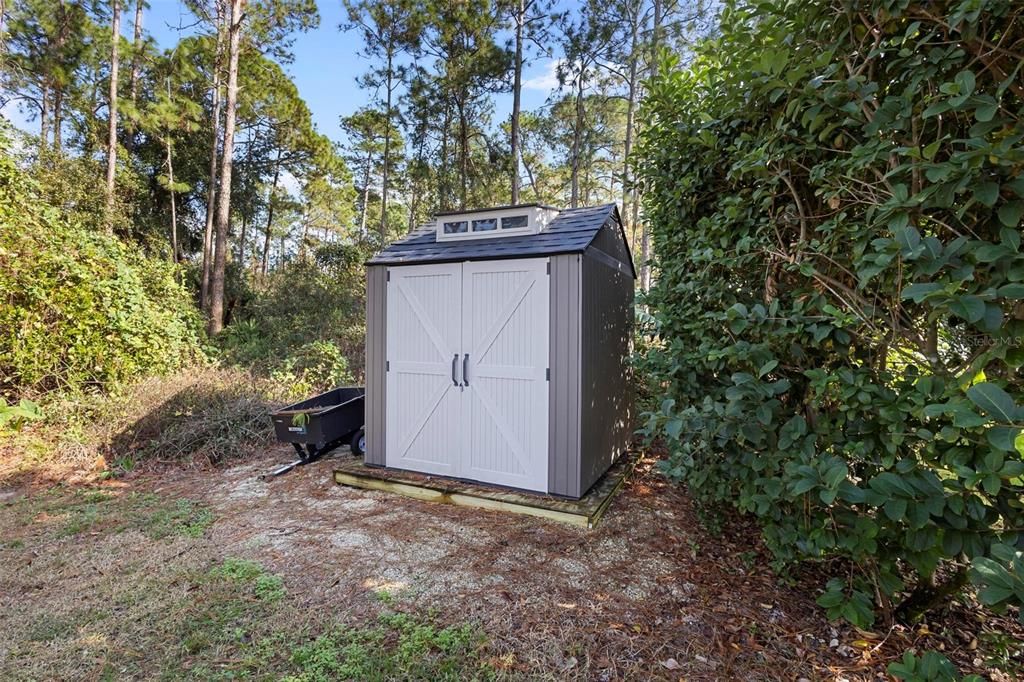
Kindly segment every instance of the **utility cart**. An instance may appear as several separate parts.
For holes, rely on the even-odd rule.
[[[268,477],[283,474],[296,466],[306,464],[316,460],[325,452],[341,444],[349,444],[354,455],[362,456],[365,451],[364,415],[365,411],[365,391],[363,387],[340,387],[275,411],[271,415],[277,439],[281,442],[291,443],[295,449],[299,459],[270,473]]]

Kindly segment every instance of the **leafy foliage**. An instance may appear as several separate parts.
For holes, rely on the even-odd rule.
[[[325,634],[298,648],[291,659],[298,672],[286,678],[291,682],[316,682],[340,679],[380,680],[388,679],[463,680],[495,679],[495,672],[475,655],[484,641],[482,634],[471,625],[452,625],[441,627],[433,622],[403,613],[384,613],[379,616],[377,625],[359,629],[345,629]]]
[[[199,321],[186,289],[176,281],[177,268],[148,258],[111,237],[88,230],[65,218],[59,209],[40,198],[37,186],[20,171],[7,153],[0,154],[0,368],[0,391],[12,395],[36,395],[57,389],[72,390],[106,386],[142,374],[167,372],[201,357]]]
[[[226,359],[234,363],[253,366],[267,373],[278,383],[289,385],[296,396],[355,381],[362,371],[365,299],[362,263],[367,254],[358,246],[329,245],[317,251],[314,259],[292,262],[278,269],[242,312],[242,319],[226,329],[223,341]]]
[[[962,680],[966,682],[979,682],[982,678],[976,675],[960,676],[954,665],[944,656],[934,651],[927,651],[918,657],[913,651],[907,651],[901,660],[890,664],[887,669],[890,674],[897,679],[906,682],[953,682]]]
[[[1021,397],[1024,386],[1024,254],[1020,249],[1020,222],[1024,211],[1021,5],[1004,1],[938,2],[815,0],[808,2],[731,2],[723,11],[720,37],[704,46],[691,68],[682,71],[672,59],[650,86],[642,118],[650,123],[641,140],[641,168],[660,277],[648,300],[654,314],[652,347],[644,366],[663,402],[648,413],[647,434],[664,436],[672,452],[663,468],[706,504],[727,503],[758,518],[779,567],[804,559],[835,565],[837,575],[819,601],[832,614],[867,628],[877,612],[912,620],[963,586],[971,560],[986,603],[1018,603],[1021,562],[1002,547],[1018,545],[1024,524]]]
[[[16,404],[8,405],[4,399],[0,398],[0,430],[7,428],[17,429],[26,422],[42,419],[43,416],[38,405],[33,401],[23,398]]]

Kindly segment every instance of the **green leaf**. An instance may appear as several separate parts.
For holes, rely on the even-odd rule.
[[[984,182],[975,186],[974,191],[974,198],[985,206],[990,208],[995,205],[999,195],[999,184],[995,182]]]
[[[1002,426],[996,426],[987,430],[986,437],[989,443],[993,446],[1004,452],[1016,452],[1015,441],[1017,437],[1021,432],[1021,429],[1016,427]]]
[[[1021,236],[1018,230],[1010,228],[1005,228],[1000,231],[1000,242],[1013,251],[1018,251],[1021,243]]]
[[[779,363],[778,360],[773,359],[767,362],[761,366],[758,372],[758,376],[760,379],[777,367]]]
[[[933,142],[928,145],[923,149],[922,154],[925,159],[929,161],[933,160],[937,152],[941,145],[943,140],[940,139]]]
[[[922,240],[920,234],[913,226],[907,226],[894,231],[894,236],[896,241],[905,256],[916,249]]]
[[[994,262],[1004,257],[1011,255],[1012,253],[1009,249],[1001,244],[985,244],[978,247],[974,250],[975,259],[979,262],[984,263]]]
[[[998,103],[995,99],[988,95],[984,95],[975,99],[978,103],[975,109],[975,117],[977,121],[982,122],[991,121],[998,109]]]
[[[901,293],[902,299],[912,299],[915,303],[919,303],[930,294],[943,290],[943,286],[938,283],[914,283],[904,288]]]
[[[965,70],[960,72],[955,76],[954,81],[959,87],[958,94],[962,96],[968,96],[973,93],[975,86],[975,76],[971,71]]]
[[[1009,228],[1015,228],[1020,224],[1021,218],[1024,213],[1024,200],[1017,200],[1003,204],[999,209],[997,214],[1001,223]]]
[[[985,315],[985,303],[979,297],[971,295],[966,295],[953,300],[950,304],[950,311],[954,314],[968,322],[973,323],[979,321]]]
[[[1024,299],[1024,284],[1009,284],[1001,287],[996,291],[999,297],[1017,300]]]
[[[1000,387],[990,382],[982,382],[970,387],[966,392],[967,397],[977,406],[992,417],[1004,422],[1013,422],[1018,413],[1018,409],[1010,395]]]

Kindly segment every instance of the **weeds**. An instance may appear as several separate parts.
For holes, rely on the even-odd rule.
[[[297,649],[291,660],[297,671],[286,679],[290,682],[325,682],[338,679],[383,680],[387,679],[428,680],[494,679],[495,671],[480,661],[479,652],[485,637],[471,625],[441,626],[405,613],[386,613],[381,615],[375,625],[364,628],[347,628],[328,633]]]
[[[159,508],[145,520],[142,527],[145,533],[156,540],[172,535],[179,535],[191,538],[201,538],[214,520],[213,512],[190,499],[178,499],[171,505]]]
[[[269,602],[277,601],[283,598],[286,593],[283,582],[279,576],[267,573],[261,565],[252,561],[230,557],[223,560],[222,564],[211,570],[210,576],[231,581],[240,584],[251,584],[253,593],[258,599]]]
[[[195,461],[217,464],[247,456],[272,442],[273,436],[268,413],[289,398],[289,386],[236,369],[198,367],[166,377],[153,377],[107,395],[75,395],[48,404],[45,417],[12,434],[6,447],[0,445],[0,482],[30,472],[57,480],[69,480],[69,474],[90,479],[124,475],[148,463],[175,463]]]

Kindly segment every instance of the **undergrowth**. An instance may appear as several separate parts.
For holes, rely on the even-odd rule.
[[[485,642],[483,635],[470,624],[441,626],[429,619],[418,618],[409,614],[388,612],[380,615],[375,625],[361,628],[343,628],[322,635],[296,650],[291,660],[297,671],[285,679],[291,682],[324,682],[341,679],[366,680],[479,680],[496,678],[494,670],[480,660],[479,653]]]
[[[106,395],[81,395],[48,404],[44,417],[15,432],[8,432],[0,446],[0,482],[23,474],[63,480],[70,471],[86,476],[124,475],[147,463],[216,464],[243,458],[271,443],[274,438],[268,413],[288,400],[286,386],[238,369],[200,366],[167,376],[149,378]]]

